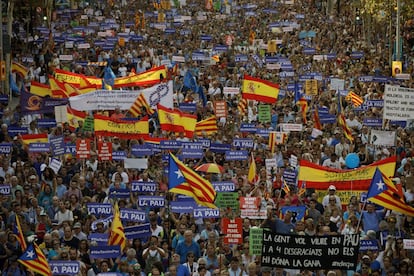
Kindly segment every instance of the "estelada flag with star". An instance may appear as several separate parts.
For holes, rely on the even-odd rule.
[[[45,256],[41,249],[36,245],[37,244],[32,243],[28,245],[28,246],[22,255],[18,260],[18,262],[25,266],[27,269],[35,272],[41,275],[46,276],[51,276],[52,274],[48,261]]]
[[[169,186],[169,191],[174,193],[186,195],[191,197],[195,200],[197,204],[210,208],[217,208],[214,204],[216,193],[212,184],[183,163],[175,156],[170,152],[169,161],[169,170],[168,174]]]
[[[391,179],[386,176],[382,173],[378,167],[377,167],[369,189],[368,188],[367,200],[388,209],[410,216],[414,216],[414,208],[408,205],[404,200],[399,194],[398,190],[395,186]]]

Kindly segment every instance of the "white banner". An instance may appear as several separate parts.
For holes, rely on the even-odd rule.
[[[122,110],[129,110],[132,105],[140,94],[143,93],[149,105],[155,109],[158,103],[169,108],[173,108],[173,82],[169,81],[168,83],[162,83],[143,90],[98,90],[88,93],[72,97],[69,98],[70,106],[75,109],[84,111],[103,110],[114,110],[117,106]]]
[[[414,119],[414,89],[391,85],[385,85],[384,96],[383,119],[396,120],[402,121],[412,119]]]
[[[303,130],[303,125],[301,124],[281,124],[281,128],[283,132],[298,131],[299,131],[299,132]]]
[[[371,135],[370,142],[372,145],[387,146],[394,146],[395,144],[395,131],[388,131],[376,130],[372,129],[371,131]]]

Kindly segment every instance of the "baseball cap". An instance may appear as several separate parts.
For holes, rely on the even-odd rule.
[[[74,228],[81,228],[81,223],[77,222],[76,222],[73,227]]]
[[[370,259],[368,260],[372,259],[367,255],[363,255],[365,256],[362,256],[362,260],[365,259]]]
[[[336,192],[336,187],[334,185],[330,185],[328,189],[329,190],[335,190]]]

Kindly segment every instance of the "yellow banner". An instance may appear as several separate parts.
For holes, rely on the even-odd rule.
[[[133,75],[115,79],[114,86],[115,88],[131,86],[146,86],[155,84],[159,83],[161,78],[166,79],[167,75],[167,71],[165,67],[166,66],[159,66],[161,67],[154,68],[140,74]]]
[[[81,80],[84,79],[91,84],[97,87],[102,86],[102,79],[94,77],[89,77],[81,74],[77,74],[63,70],[59,69],[55,69],[55,78],[59,81],[64,82],[78,86],[81,84]]]
[[[148,118],[145,118],[139,121],[132,121],[114,120],[102,115],[95,114],[94,119],[94,130],[97,135],[110,136],[117,136],[123,138],[134,138],[135,135],[141,136],[145,136],[149,134],[149,129]]]

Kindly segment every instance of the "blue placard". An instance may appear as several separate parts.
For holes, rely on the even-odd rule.
[[[127,188],[122,188],[118,189],[110,189],[109,192],[109,198],[129,198],[130,196],[130,190]]]
[[[142,157],[149,156],[153,154],[152,146],[148,144],[142,144],[144,145],[138,144],[134,144],[131,148],[131,154],[135,156],[136,157]]]
[[[113,151],[112,154],[112,159],[116,161],[121,161],[126,159],[127,157],[127,155],[125,151]]]
[[[182,148],[184,149],[201,150],[201,152],[204,148],[203,143],[198,141],[199,142],[182,142]]]
[[[235,56],[235,62],[247,62],[248,60],[248,56],[243,54],[239,54]]]
[[[263,66],[263,61],[261,57],[259,55],[255,54],[251,56],[254,61],[255,61],[259,68],[262,68]]]
[[[390,78],[385,76],[374,76],[373,81],[379,83],[386,83],[390,81]]]
[[[188,113],[192,112],[196,112],[197,108],[196,103],[180,103],[179,105],[179,109],[184,112],[188,112]]]
[[[88,203],[87,205],[87,209],[88,213],[96,216],[97,217],[108,216],[112,215],[112,205],[109,203]]]
[[[309,48],[311,47],[303,49],[303,54],[308,55],[312,55],[316,53],[316,49],[314,48]]]
[[[212,184],[216,192],[234,192],[235,190],[235,184],[233,182],[229,181],[224,181],[222,182],[212,182]]]
[[[295,76],[295,72],[293,71],[283,71],[279,73],[279,77],[282,78],[294,77]]]
[[[358,79],[359,82],[372,82],[373,80],[373,76],[359,76]]]
[[[337,54],[335,53],[330,53],[326,54],[326,59],[328,60],[332,60],[337,58]]]
[[[179,156],[183,159],[189,158],[192,159],[202,159],[204,156],[204,151],[197,149],[182,149],[180,154]]]
[[[176,30],[176,29],[171,28],[167,28],[166,30],[165,28],[165,33],[168,34],[175,34]]]
[[[390,120],[390,125],[396,126],[400,126],[404,128],[406,127],[407,123],[407,121],[400,121]]]
[[[20,134],[28,134],[28,129],[24,127],[19,127],[9,126],[7,130],[8,130],[8,134],[12,137],[16,136]]]
[[[269,135],[272,130],[263,128],[258,128],[256,132],[256,135],[258,135],[262,137],[269,137]]]
[[[40,128],[52,128],[57,126],[56,120],[54,119],[38,119],[37,122],[37,126]]]
[[[164,150],[172,150],[181,149],[182,147],[182,145],[180,141],[170,140],[162,140],[160,143],[160,148]]]
[[[8,95],[0,95],[0,103],[7,104],[9,99]]]
[[[164,207],[165,205],[165,197],[159,196],[139,196],[138,199],[138,206],[143,207],[148,207],[146,206],[153,207]]]
[[[131,186],[131,192],[148,193],[153,193],[157,191],[157,183],[153,182],[136,181],[132,181]]]
[[[0,146],[0,154],[7,154],[11,153],[12,149],[12,143],[1,143]]]
[[[135,239],[140,239],[145,238],[151,236],[152,233],[150,228],[150,224],[149,223],[145,223],[147,224],[138,225],[124,228],[124,231],[126,238],[130,240]]]
[[[297,174],[295,170],[289,169],[285,169],[283,173],[283,178],[286,183],[290,185],[296,185],[296,176]]]
[[[95,259],[112,258],[116,258],[120,256],[121,254],[120,246],[119,245],[115,245],[113,246],[91,246],[90,249],[90,254],[89,252],[90,257]]]
[[[0,194],[3,195],[10,195],[11,193],[11,186],[7,184],[3,185],[0,185]]]
[[[352,59],[360,59],[364,57],[364,53],[360,51],[355,51],[351,53],[350,56]]]
[[[378,251],[379,249],[378,240],[365,240],[361,239],[360,241],[360,245],[359,250],[360,252],[364,252],[369,250],[372,251]]]
[[[328,115],[320,116],[320,118],[319,118],[321,123],[324,124],[331,123],[335,123],[337,119],[335,115],[330,115],[330,114]]]
[[[237,139],[233,139],[233,141],[232,146],[236,148],[252,148],[254,147],[254,143],[253,139],[247,138],[235,138]]]
[[[278,57],[270,56],[266,56],[265,58],[265,62],[268,63],[276,63],[280,60],[279,59]]]
[[[211,41],[212,40],[212,36],[208,35],[201,35],[200,39],[204,41]]]
[[[210,146],[210,151],[217,153],[225,153],[225,152],[230,150],[231,149],[231,145],[229,144],[213,143],[211,143]]]
[[[373,127],[382,127],[383,121],[383,119],[381,118],[364,118],[363,121],[363,125]]]
[[[210,148],[211,142],[211,140],[206,138],[200,138],[196,141],[199,142],[201,142],[203,146],[203,148],[207,149]]]
[[[220,218],[220,210],[218,209],[214,209],[203,207],[195,207],[193,211],[194,218]]]
[[[65,154],[65,150],[64,137],[62,136],[57,136],[53,137],[50,137],[49,140],[50,145],[54,156],[57,156]]]
[[[226,52],[228,50],[228,46],[226,45],[218,45],[214,46],[213,50],[219,52]]]
[[[248,156],[248,151],[246,150],[239,150],[235,151],[226,151],[225,154],[225,160],[247,160]]]
[[[108,233],[92,233],[88,235],[88,240],[96,242],[98,246],[106,246],[108,242]]]
[[[29,146],[29,152],[50,152],[50,144],[48,143],[30,143]]]
[[[257,128],[256,124],[248,123],[241,123],[239,131],[241,132],[256,133],[257,129]]]
[[[187,29],[182,29],[184,30],[180,30],[180,34],[183,35],[190,35],[191,33],[191,31]]]
[[[281,212],[283,216],[285,215],[287,211],[290,211],[292,214],[291,222],[294,223],[295,223],[298,221],[303,220],[303,219],[306,214],[306,206],[285,206],[281,207]]]
[[[76,275],[80,273],[80,265],[79,261],[49,261],[50,268],[53,275]]]
[[[193,202],[185,200],[181,201],[182,200],[178,200],[176,201],[171,201],[170,204],[171,212],[176,213],[192,213],[195,206],[196,206],[194,201]]]
[[[69,154],[73,156],[76,156],[76,145],[72,144],[70,144],[66,143],[64,146],[65,150],[65,154]]]
[[[156,182],[142,181],[137,181],[135,180],[131,182],[131,192],[146,193],[154,193],[158,191],[158,185]]]
[[[128,208],[121,208],[120,211],[120,217],[122,221],[141,222],[145,222],[146,220],[146,212],[141,210],[134,209]]]

